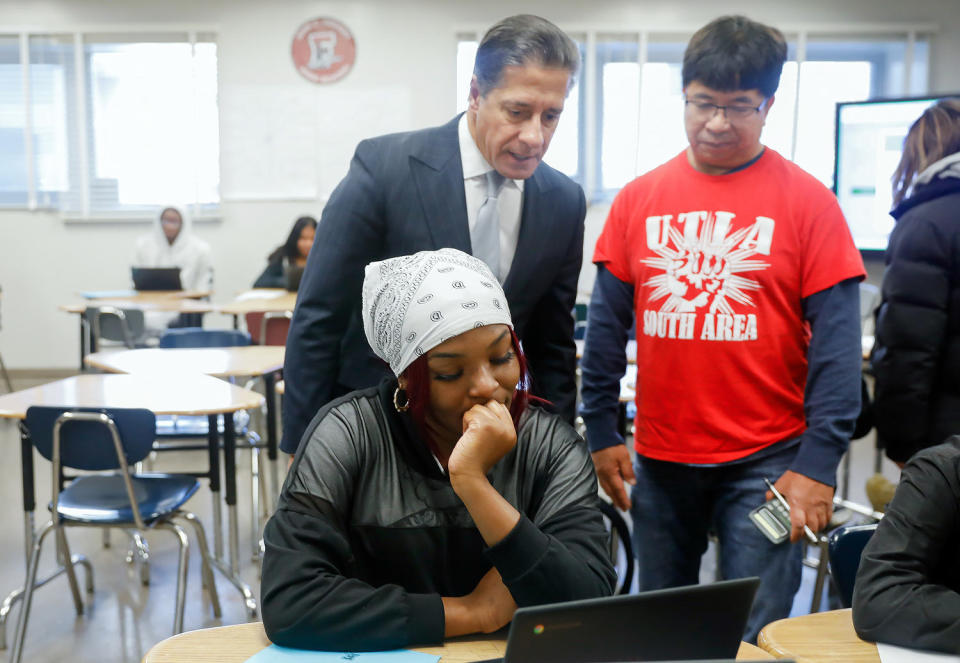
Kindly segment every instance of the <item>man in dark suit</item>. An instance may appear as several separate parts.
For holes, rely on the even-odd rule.
[[[301,284],[288,339],[284,370],[285,384],[283,451],[294,454],[306,429],[319,407],[344,393],[376,384],[388,371],[367,346],[361,319],[360,294],[365,265],[372,261],[446,247],[457,248],[485,260],[503,284],[517,332],[523,344],[534,382],[531,392],[552,402],[556,410],[572,421],[576,393],[572,311],[582,256],[585,198],[579,186],[542,162],[579,64],[579,51],[568,35],[540,17],[524,15],[504,19],[488,31],[478,47],[467,112],[440,127],[364,140],[358,145],[348,173],[333,192],[323,212]]]

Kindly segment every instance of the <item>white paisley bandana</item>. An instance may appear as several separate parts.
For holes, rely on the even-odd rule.
[[[498,281],[484,262],[458,250],[446,248],[436,251],[426,251],[367,264],[362,291],[363,323],[366,337],[373,351],[389,364],[397,377],[420,356],[449,339],[474,328],[495,324],[513,326],[506,298]]]

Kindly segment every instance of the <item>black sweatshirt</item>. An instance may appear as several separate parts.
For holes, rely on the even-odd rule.
[[[492,484],[522,515],[517,525],[502,541],[488,548],[448,480],[407,416],[394,411],[391,399],[395,382],[386,381],[378,387],[355,392],[326,405],[313,420],[287,477],[277,511],[266,526],[262,584],[263,623],[270,639],[279,645],[310,649],[347,650],[379,650],[442,642],[445,625],[441,596],[462,596],[471,592],[485,573],[494,565],[519,606],[604,596],[611,594],[615,575],[606,550],[606,532],[597,503],[597,484],[590,456],[582,439],[560,418],[530,407],[521,419],[516,447],[488,473]]]
[[[853,598],[853,620],[856,631],[864,639],[917,648],[960,654],[960,505],[960,437],[953,437],[949,442],[918,452],[905,467],[894,497],[876,531],[865,548],[857,574]]]

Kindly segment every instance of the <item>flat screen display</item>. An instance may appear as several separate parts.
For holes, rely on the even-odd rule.
[[[931,105],[943,97],[932,97],[837,103],[836,113],[836,140],[834,190],[858,248],[865,251],[882,251],[886,249],[889,235],[893,228],[894,220],[889,213],[892,207],[891,178],[900,160],[904,138],[913,122]]]

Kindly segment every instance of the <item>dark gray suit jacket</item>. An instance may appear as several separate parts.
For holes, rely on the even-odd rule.
[[[294,454],[312,418],[323,405],[345,392],[375,385],[390,370],[370,349],[363,332],[360,305],[364,268],[369,262],[422,251],[450,247],[471,252],[457,124],[457,117],[444,126],[364,140],[357,147],[347,175],[333,192],[323,212],[301,283],[286,347],[282,450]],[[553,401],[556,411],[572,422],[576,396],[572,309],[582,260],[585,200],[581,187],[543,162],[524,185],[523,206],[516,254],[504,286],[516,331],[523,344],[533,381],[533,394]]]

